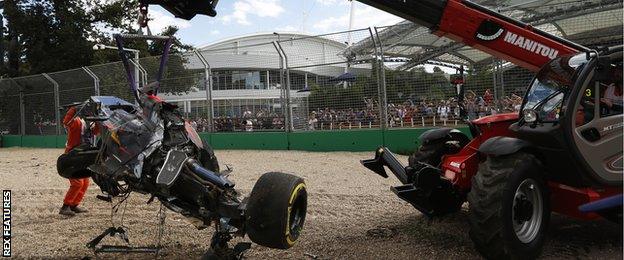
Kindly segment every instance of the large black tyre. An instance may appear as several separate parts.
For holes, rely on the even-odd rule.
[[[58,174],[64,178],[71,179],[87,178],[93,176],[93,172],[87,169],[90,166],[96,161],[97,156],[100,151],[95,148],[87,147],[83,149],[82,147],[78,147],[71,150],[69,153],[60,155],[57,159],[57,163],[56,165]]]
[[[203,148],[199,150],[198,159],[202,166],[207,169],[216,173],[220,173],[220,169],[217,157],[216,156],[212,147],[204,141],[202,141],[203,145]]]
[[[247,233],[252,241],[260,245],[272,248],[285,249],[292,247],[299,236],[304,224],[307,208],[307,193],[305,184],[303,179],[293,175],[276,172],[270,172],[263,175],[256,183],[250,195],[247,207],[246,218],[246,223]]]
[[[441,161],[441,157],[445,154],[446,150],[445,145],[446,139],[442,139],[440,140],[434,141],[423,144],[411,155],[408,158],[409,166],[415,166],[419,162],[426,163],[435,167],[439,166]]]
[[[550,217],[549,194],[543,176],[540,162],[531,154],[519,152],[514,154],[494,157],[489,157],[485,162],[480,164],[478,172],[472,179],[472,188],[468,196],[470,229],[469,234],[477,250],[488,259],[533,259],[539,256],[544,243]]]
[[[437,167],[440,165],[442,156],[444,155],[457,153],[471,140],[462,133],[454,133],[454,132],[445,137],[435,140],[429,140],[423,143],[413,154],[408,157],[409,166],[414,167],[419,162],[425,163]]]

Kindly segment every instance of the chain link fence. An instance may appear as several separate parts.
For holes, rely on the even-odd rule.
[[[406,22],[393,25],[312,36],[297,34],[252,35],[221,42],[193,51],[171,55],[161,82],[160,97],[177,106],[201,132],[261,131],[303,131],[454,126],[463,122],[459,115],[459,103],[456,84],[463,70],[464,104],[469,119],[499,113],[518,112],[524,92],[534,76],[532,72],[451,40],[431,34],[428,29]],[[43,135],[63,134],[61,105],[83,101],[92,95],[115,96],[134,102],[121,61],[59,72],[0,80],[0,134]],[[540,1],[532,1],[516,6],[500,6],[493,9],[553,34],[593,48],[622,44],[622,1],[606,0],[554,2],[539,6]],[[136,84],[141,86],[157,80],[160,56],[132,59]]]
[[[380,93],[380,72],[381,63],[377,58],[381,57],[380,53],[367,54],[358,54],[350,52],[349,48],[352,42],[373,37],[373,32],[367,29],[315,36],[294,38],[280,41],[279,45],[286,59],[286,75],[290,94],[286,97],[290,102],[292,131],[375,128],[379,128],[381,120]]]

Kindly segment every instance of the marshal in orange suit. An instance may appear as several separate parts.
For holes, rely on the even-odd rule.
[[[68,111],[64,117],[63,124],[67,132],[67,141],[65,149],[65,154],[67,154],[73,149],[81,144],[92,143],[93,137],[99,133],[99,127],[95,125],[91,127],[81,118],[79,116],[75,116],[77,107],[73,106]],[[63,200],[63,205],[60,210],[59,214],[69,216],[73,216],[77,213],[84,213],[89,211],[79,206],[89,186],[89,177],[85,178],[75,178],[69,179],[70,186]],[[91,129],[87,129],[88,126]]]

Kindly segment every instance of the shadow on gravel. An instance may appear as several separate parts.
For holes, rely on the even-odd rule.
[[[583,221],[556,214],[552,214],[548,238],[544,248],[543,257],[569,258],[572,257],[576,258],[613,259],[622,259],[622,237],[623,233],[621,224],[616,224],[605,220],[589,221]]]
[[[437,219],[430,219],[420,214],[416,214],[401,218],[394,219],[391,224],[385,225],[372,229],[367,232],[367,237],[374,239],[376,234],[393,234],[392,239],[400,241],[404,248],[413,252],[407,254],[426,256],[433,258],[443,258],[447,259],[459,258],[466,259],[479,258],[478,253],[472,248],[472,244],[468,235],[468,226],[467,211],[464,209],[460,212]],[[379,230],[385,230],[385,232],[380,232]]]
[[[424,249],[433,256],[449,257],[458,256],[473,258],[481,258],[474,248],[468,234],[469,228],[467,211],[464,209],[459,212],[441,219],[431,220],[422,215],[414,215],[396,219],[390,223],[384,224],[372,229],[368,230],[366,235],[369,239],[390,240],[400,241],[404,244],[412,245],[410,250],[422,254]],[[552,214],[548,235],[548,239],[544,247],[542,258],[581,258],[604,259],[622,259],[622,234],[622,226],[605,220],[583,221],[556,214]]]

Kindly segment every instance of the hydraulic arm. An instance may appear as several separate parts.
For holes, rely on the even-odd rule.
[[[549,61],[559,56],[588,50],[587,48],[567,40],[545,32],[524,23],[508,17],[469,1],[463,0],[357,0],[364,3],[401,17],[431,29],[434,34],[441,37],[446,37],[473,47],[494,56],[506,60],[530,70],[536,72]]]
[[[187,20],[190,20],[197,15],[207,15],[212,17],[216,16],[215,8],[219,0],[141,0],[139,1],[142,6],[142,12],[147,12],[147,5],[160,5],[176,17]]]

